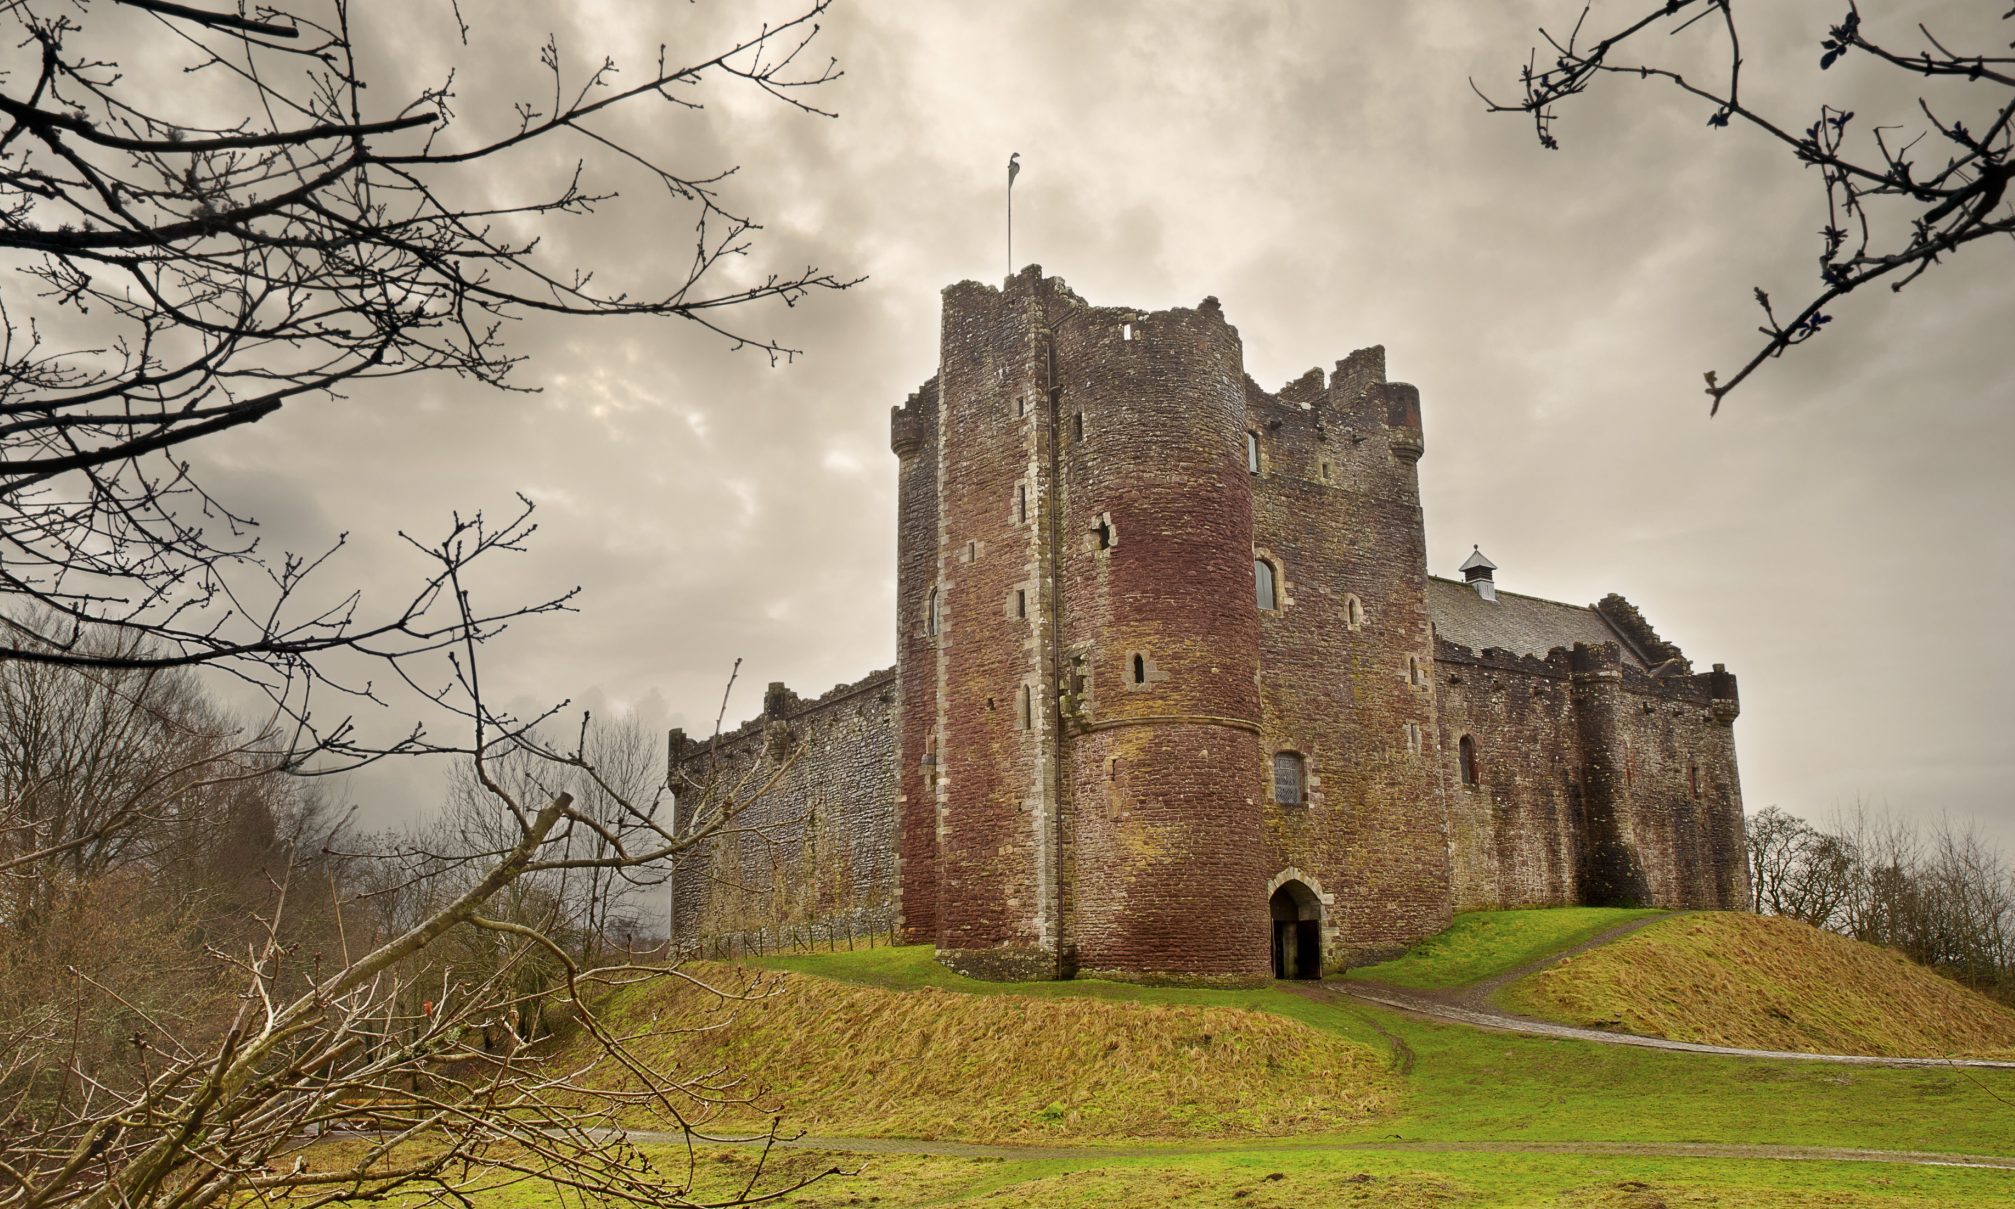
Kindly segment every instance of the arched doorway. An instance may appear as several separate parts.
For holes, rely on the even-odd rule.
[[[1302,882],[1290,879],[1273,892],[1269,903],[1272,922],[1272,965],[1274,976],[1280,979],[1316,980],[1321,978],[1321,903],[1315,893]]]

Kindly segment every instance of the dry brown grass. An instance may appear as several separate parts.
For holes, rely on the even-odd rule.
[[[1507,1007],[1551,1020],[1699,1043],[1805,1052],[1897,1056],[2015,1056],[2015,1012],[1887,949],[1844,938],[1793,920],[1728,912],[1701,912],[1660,921],[1607,945],[1561,962],[1511,987],[1500,998]]]
[[[1234,1008],[1128,1003],[1100,999],[961,994],[934,989],[891,991],[796,975],[763,974],[780,992],[755,1003],[725,1003],[701,989],[663,985],[623,992],[609,1005],[614,1018],[633,1033],[664,1032],[632,1043],[637,1052],[687,1071],[714,1068],[735,1072],[783,1112],[788,1125],[814,1133],[1003,1141],[1116,1138],[1213,1138],[1287,1135],[1339,1131],[1391,1110],[1398,1090],[1380,1058],[1359,1044],[1279,1016]],[[704,964],[693,971],[723,985],[746,986],[754,974],[735,967]],[[603,1086],[620,1090],[625,1076],[604,1065],[593,1076]]]

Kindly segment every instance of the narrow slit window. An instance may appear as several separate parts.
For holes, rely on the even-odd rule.
[[[1345,607],[1347,628],[1354,630],[1359,629],[1363,626],[1365,619],[1365,610],[1360,600],[1354,595],[1347,595],[1345,599]]]
[[[1305,799],[1304,791],[1305,771],[1303,756],[1294,752],[1279,752],[1273,759],[1274,800],[1279,805],[1294,806],[1303,804]]]
[[[1026,608],[1026,589],[1018,589],[1016,593],[1015,614],[1018,619],[1025,619],[1027,615]]]
[[[1458,751],[1461,780],[1463,784],[1475,785],[1480,783],[1475,741],[1470,735],[1464,735],[1459,739]]]
[[[1110,550],[1113,545],[1113,530],[1109,518],[1101,517],[1095,531],[1097,539],[1098,549],[1103,550]]]
[[[1263,559],[1255,559],[1254,565],[1256,589],[1256,600],[1258,608],[1263,611],[1274,611],[1277,607],[1276,574],[1272,565]]]
[[[1417,688],[1426,685],[1426,678],[1422,663],[1418,655],[1408,655],[1408,675],[1409,683]]]
[[[1257,433],[1249,430],[1246,434],[1248,472],[1254,474],[1258,474],[1260,469],[1259,440]]]
[[[1020,724],[1022,729],[1026,730],[1033,727],[1032,691],[1029,686],[1023,685],[1020,691]]]
[[[1689,764],[1689,783],[1691,795],[1696,800],[1701,797],[1701,790],[1699,770],[1697,763]]]
[[[1147,672],[1144,655],[1137,653],[1132,656],[1132,669],[1133,683],[1137,685],[1146,684]]]
[[[1028,519],[1027,485],[1025,483],[1017,485],[1017,523],[1026,523]]]
[[[1085,438],[1085,425],[1083,413],[1081,411],[1074,414],[1074,435],[1076,439],[1081,440]]]
[[[1405,726],[1405,735],[1408,752],[1415,755],[1420,754],[1423,748],[1423,733],[1418,723],[1408,722]]]
[[[930,592],[926,616],[926,633],[934,637],[940,633],[942,621],[942,608],[940,591],[935,588]]]
[[[1122,337],[1123,341],[1132,341],[1134,337],[1133,325],[1129,322],[1121,324]]]

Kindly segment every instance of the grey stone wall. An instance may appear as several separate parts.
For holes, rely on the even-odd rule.
[[[896,758],[899,711],[895,670],[889,668],[805,702],[780,684],[770,685],[762,716],[712,741],[691,741],[674,731],[672,741],[679,827],[692,832],[724,818],[724,829],[681,855],[673,865],[672,922],[675,938],[688,939],[796,925],[863,919],[862,927],[881,928],[896,898]]]

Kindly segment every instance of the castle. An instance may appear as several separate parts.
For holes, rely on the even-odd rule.
[[[686,853],[674,873],[674,933],[690,936],[798,925],[812,929],[898,928],[957,970],[987,978],[1113,977],[1235,984],[1308,976],[1393,952],[1446,926],[1455,910],[1602,903],[1733,909],[1749,898],[1732,727],[1738,708],[1735,678],[1719,665],[1701,674],[1621,596],[1580,607],[1497,590],[1492,562],[1475,550],[1454,580],[1429,576],[1417,473],[1424,451],[1418,390],[1386,378],[1383,348],[1364,349],[1269,394],[1244,374],[1240,339],[1212,297],[1193,310],[1093,307],[1032,265],[997,288],[966,281],[945,290],[938,372],[891,415],[899,470],[896,666],[808,702],[772,684],[760,719],[709,742],[671,736],[682,827],[723,807],[737,811],[732,831]]]

